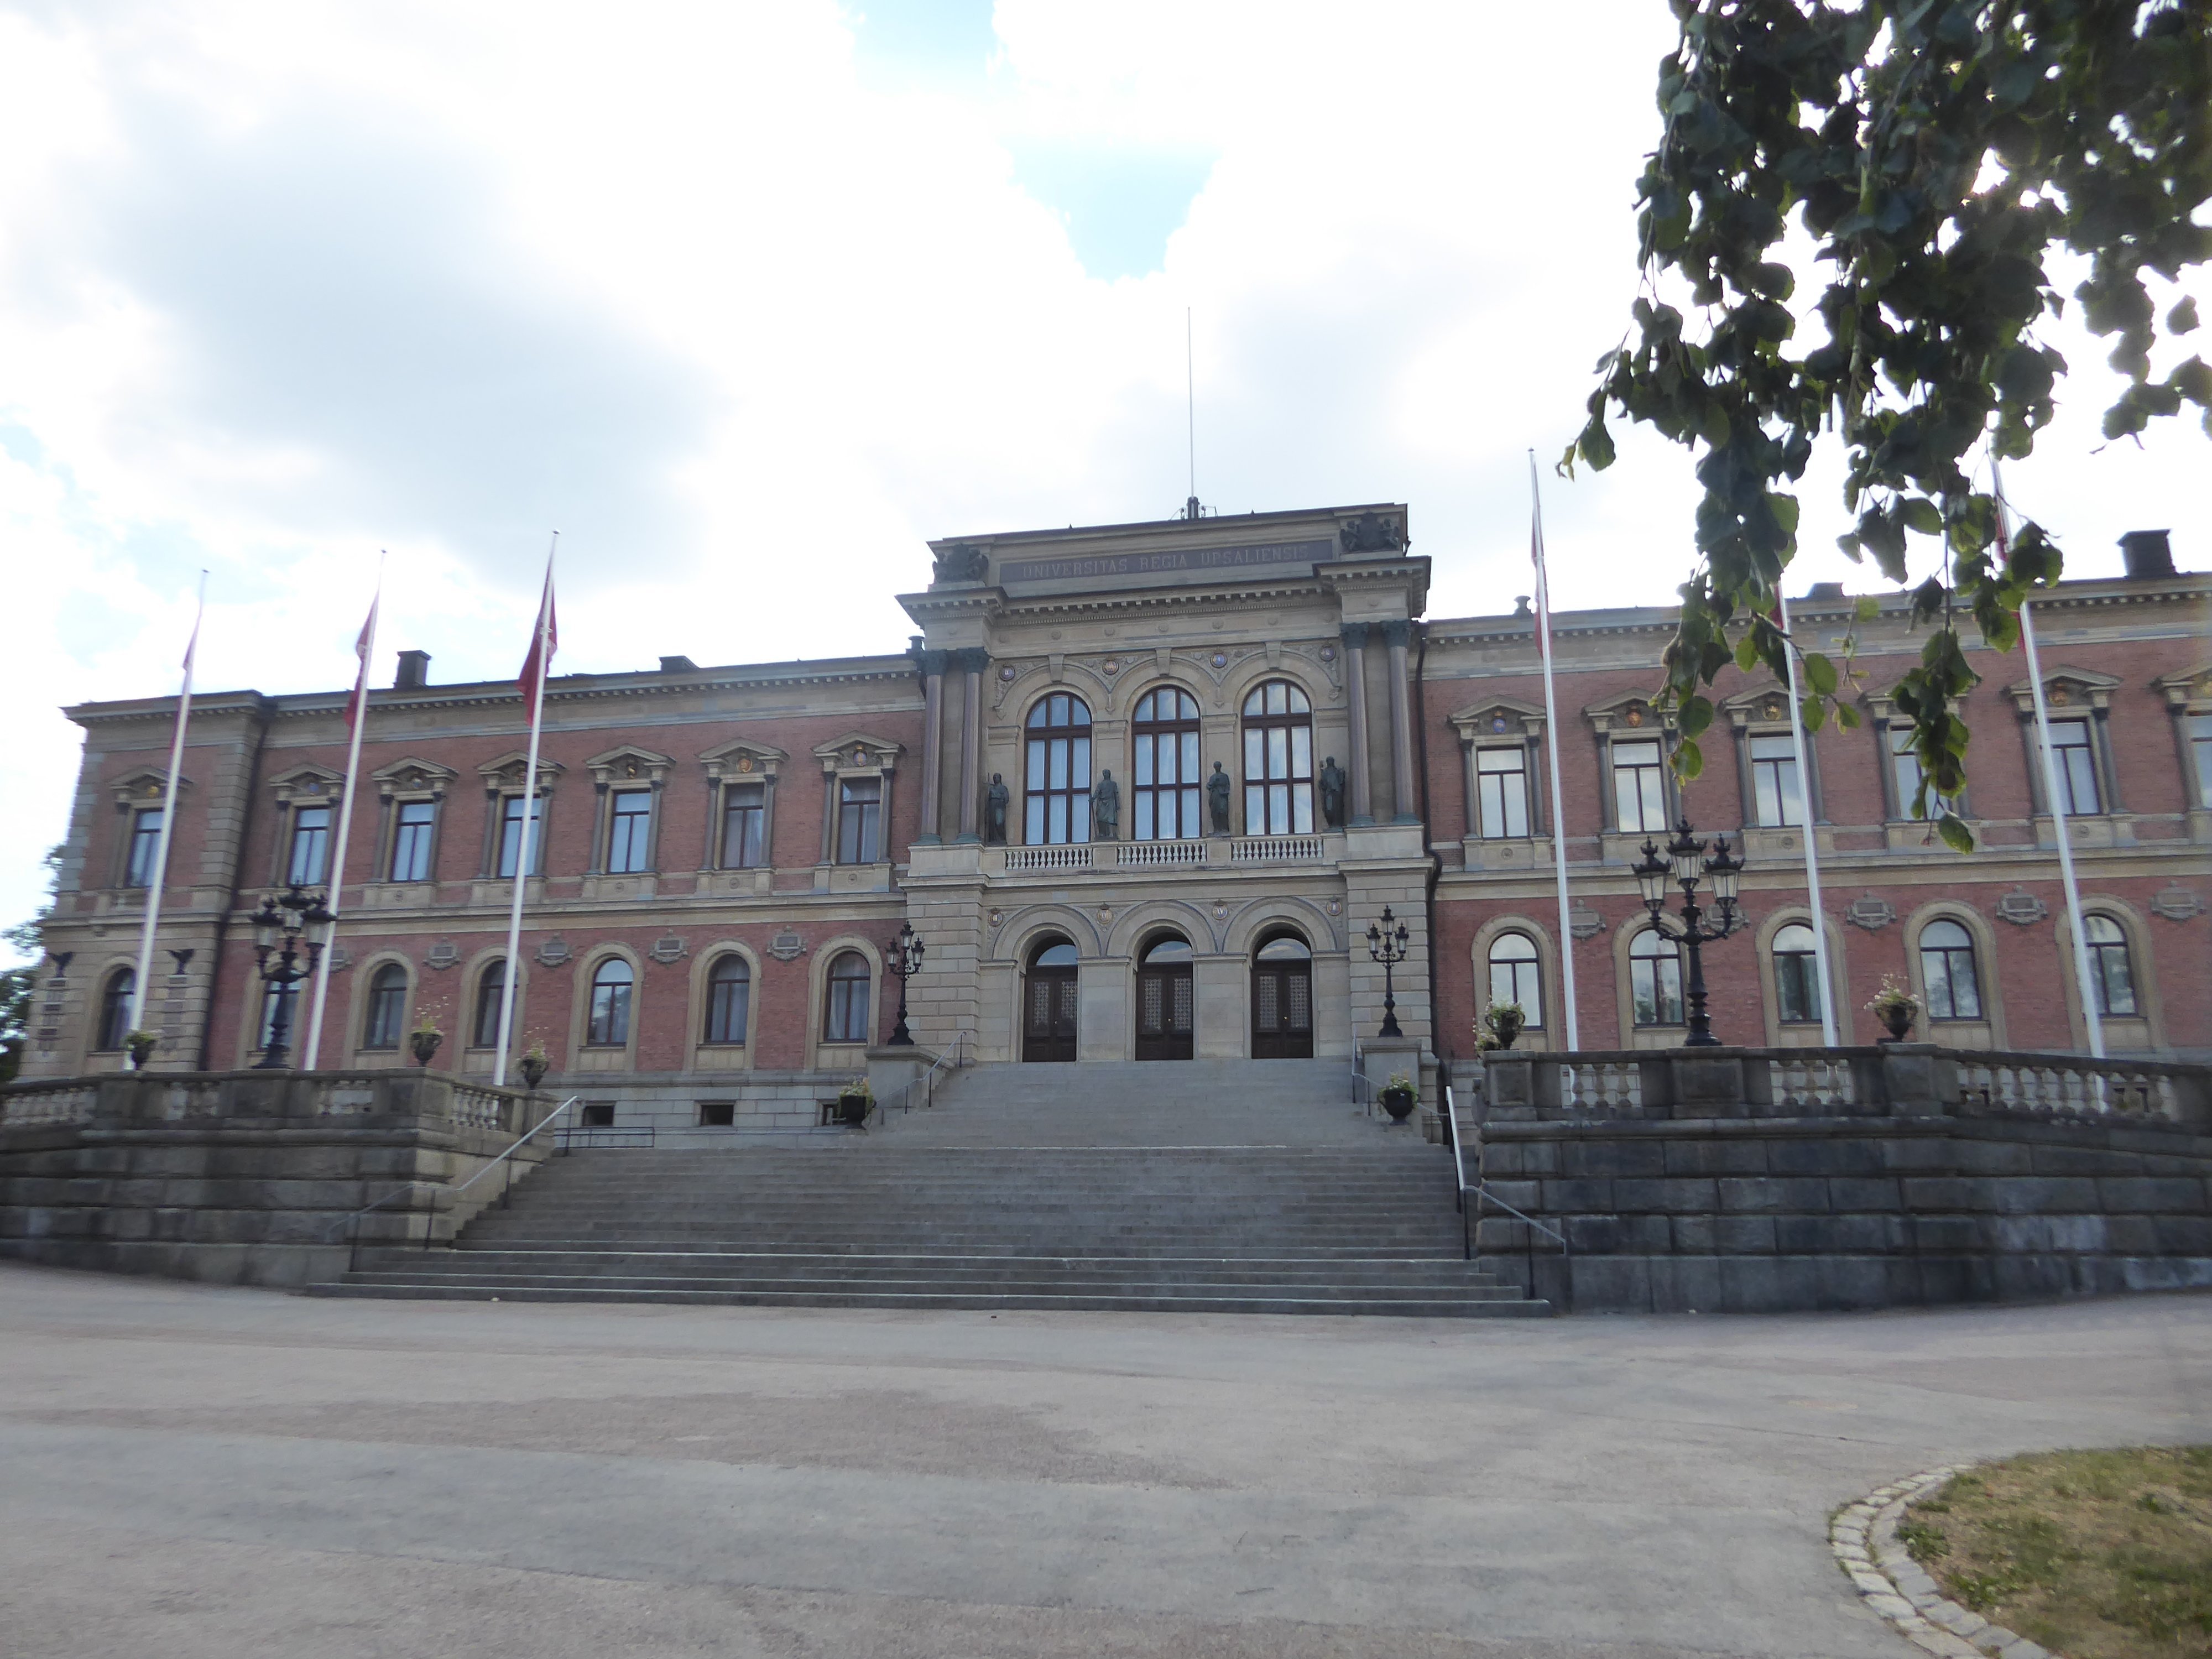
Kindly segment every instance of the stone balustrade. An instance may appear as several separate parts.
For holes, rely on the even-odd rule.
[[[1484,1057],[1486,1115],[1498,1119],[1608,1116],[1693,1118],[1856,1115],[1972,1115],[2000,1113],[2166,1123],[2201,1131],[2212,1127],[2212,1066],[2069,1055],[1953,1050],[1935,1045],[1899,1043],[1834,1049],[1715,1048],[1647,1051],[1494,1052]]]
[[[349,1118],[446,1121],[458,1127],[516,1136],[532,1126],[550,1102],[526,1092],[460,1081],[447,1073],[413,1068],[307,1073],[279,1070],[198,1073],[136,1072],[12,1085],[0,1091],[0,1132],[33,1127],[92,1124],[151,1126],[210,1121],[257,1122]]]
[[[1114,842],[1000,848],[999,870],[1005,875],[1054,874],[1071,871],[1145,870],[1324,864],[1329,858],[1328,839],[1322,834],[1258,836],[1218,836],[1176,840]]]

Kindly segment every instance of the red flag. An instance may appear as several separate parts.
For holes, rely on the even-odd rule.
[[[349,733],[358,726],[365,709],[368,675],[374,650],[380,597],[380,588],[356,641],[356,652],[360,663],[355,688],[349,701],[346,718]]]
[[[526,696],[542,696],[544,684],[551,659],[557,647],[557,626],[551,561],[549,557],[540,610],[529,652],[520,674],[520,684]]]

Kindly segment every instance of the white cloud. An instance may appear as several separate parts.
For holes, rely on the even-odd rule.
[[[1435,614],[1506,609],[1526,586],[1527,450],[1540,456],[1560,603],[1663,602],[1684,571],[1692,488],[1683,457],[1635,435],[1610,473],[1564,483],[1548,468],[1579,422],[1595,356],[1620,337],[1630,293],[1632,178],[1656,131],[1649,85],[1670,20],[1643,0],[1585,8],[1571,35],[1545,8],[999,2],[989,51],[977,11],[906,9],[876,23],[823,0],[770,7],[238,0],[72,7],[0,3],[0,509],[21,643],[0,684],[23,737],[0,776],[15,808],[0,826],[0,917],[31,907],[37,855],[64,827],[74,735],[57,702],[171,691],[197,569],[212,570],[202,684],[295,690],[342,683],[377,547],[392,550],[384,648],[428,648],[440,681],[514,672],[549,528],[563,531],[564,666],[595,669],[897,648],[908,628],[890,596],[927,580],[925,537],[1171,514],[1185,495],[1183,320],[1195,310],[1200,494],[1226,511],[1399,497],[1436,568]],[[2212,516],[2185,481],[2201,436],[2169,429],[2093,460],[2099,389],[2088,384],[2014,491],[2063,532],[2081,569],[2112,569],[2120,529],[2171,523],[2185,562],[2202,564]],[[1015,163],[1042,154],[1085,158],[1094,209],[1173,231],[1141,275],[1089,275],[1066,221],[1074,188]],[[1806,580],[1839,574],[1832,487],[1808,483]]]

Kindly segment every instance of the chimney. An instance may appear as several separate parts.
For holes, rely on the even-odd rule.
[[[1842,602],[1845,597],[1843,582],[1839,581],[1821,581],[1812,584],[1804,597],[1806,603]]]
[[[696,664],[687,655],[662,655],[659,659],[659,672],[664,674],[671,674],[698,672]]]
[[[420,650],[403,650],[398,653],[398,669],[393,685],[395,690],[403,690],[424,689],[427,685],[427,673],[431,653]]]
[[[2127,532],[2118,539],[2123,551],[2126,577],[2130,580],[2151,580],[2173,577],[2178,574],[2173,564],[2167,530]]]

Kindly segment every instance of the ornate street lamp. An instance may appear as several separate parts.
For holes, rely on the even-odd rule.
[[[288,1061],[293,986],[312,975],[328,942],[334,917],[327,909],[324,892],[307,890],[295,882],[283,896],[267,895],[252,921],[259,977],[278,991],[264,1058],[254,1069],[284,1069]],[[305,967],[297,964],[303,935],[306,957]],[[270,965],[272,955],[277,958],[276,966]]]
[[[899,979],[899,999],[896,1024],[888,1042],[896,1046],[913,1046],[914,1041],[908,1025],[907,982],[909,977],[920,970],[925,952],[925,942],[912,931],[910,922],[903,921],[899,933],[888,947],[887,969]]]
[[[1701,945],[1729,937],[1743,921],[1735,902],[1743,860],[1730,854],[1725,835],[1715,837],[1708,857],[1706,843],[1696,838],[1686,817],[1663,852],[1649,838],[1643,845],[1644,860],[1632,867],[1654,927],[1662,936],[1687,945],[1689,965],[1687,1036],[1684,1046],[1718,1046],[1707,1011],[1707,993],[1702,969]],[[1670,878],[1684,893],[1680,922],[1674,923],[1666,917],[1667,887]],[[1696,897],[1699,884],[1709,878],[1718,925],[1708,924]]]
[[[1371,923],[1365,933],[1371,959],[1383,966],[1385,972],[1385,1015],[1377,1036],[1394,1037],[1404,1036],[1395,1018],[1393,969],[1407,956],[1409,933],[1406,924],[1395,919],[1391,908],[1386,906],[1377,923]]]

